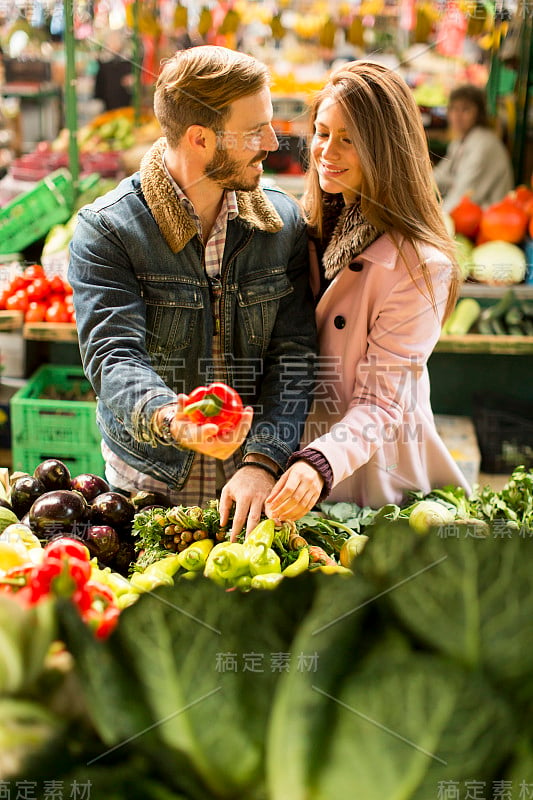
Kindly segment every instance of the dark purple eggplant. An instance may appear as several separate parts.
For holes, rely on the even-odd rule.
[[[35,501],[46,492],[46,488],[40,480],[30,475],[25,475],[16,479],[11,487],[10,500],[14,514],[20,519],[28,512]]]
[[[111,567],[111,569],[126,577],[128,577],[131,564],[136,560],[137,553],[133,544],[128,541],[121,540],[119,548],[117,552],[109,564],[105,565]]]
[[[82,473],[72,478],[70,484],[70,489],[81,493],[89,503],[100,494],[110,491],[110,486],[104,479],[99,476],[89,473]]]
[[[6,508],[7,509],[13,511],[12,505],[5,499],[1,497],[0,498],[0,507]]]
[[[98,495],[91,503],[91,520],[92,524],[101,525],[108,525],[115,528],[121,528],[127,526],[132,522],[135,511],[134,507],[130,500],[125,496],[118,492],[109,491]]]
[[[86,530],[86,525],[84,518],[87,506],[85,499],[79,493],[68,490],[55,490],[45,493],[36,499],[29,511],[29,520],[32,531],[39,537],[48,539],[60,534],[66,535],[79,534]]]
[[[107,525],[91,525],[87,530],[85,539],[85,543],[93,556],[103,563],[108,564],[118,552],[120,545],[119,537],[115,529]]]
[[[62,490],[70,490],[71,475],[68,468],[61,460],[54,458],[48,458],[40,463],[34,470],[34,477],[41,481],[47,491]]]

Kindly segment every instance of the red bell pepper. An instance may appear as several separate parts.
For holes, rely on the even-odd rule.
[[[100,639],[107,638],[116,626],[120,615],[120,611],[117,605],[115,596],[109,587],[99,582],[91,580],[85,584],[82,590],[74,595],[73,599],[79,610],[83,619],[93,631],[96,637]]]
[[[232,430],[237,426],[243,415],[243,405],[239,394],[232,388],[221,382],[216,382],[206,386],[199,386],[191,392],[185,405],[183,411],[190,416],[191,422],[200,425],[210,422],[216,424],[220,431]]]

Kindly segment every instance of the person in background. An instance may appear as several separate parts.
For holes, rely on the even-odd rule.
[[[96,71],[94,89],[94,98],[102,101],[106,110],[112,110],[118,108],[130,106],[132,102],[133,90],[133,76],[131,56],[132,52],[131,44],[121,30],[110,30],[107,35],[103,44]]]
[[[473,202],[483,207],[490,205],[501,200],[514,187],[514,175],[508,150],[497,135],[489,126],[484,90],[469,84],[454,88],[450,94],[447,113],[451,138],[446,154],[434,167],[434,178],[441,195],[443,209],[448,212],[452,211],[467,193]]]
[[[291,456],[288,467],[264,504],[270,518],[296,521],[321,500],[346,501],[375,508],[405,501],[410,490],[426,492],[448,483],[470,489],[436,431],[430,401],[430,386],[427,361],[440,335],[442,322],[454,307],[461,277],[454,258],[454,245],[447,232],[435,193],[427,143],[419,112],[409,87],[396,72],[378,64],[357,61],[338,68],[315,98],[310,113],[313,130],[304,202],[315,252],[313,285],[318,301],[316,312],[319,334],[319,370],[313,408],[307,420],[302,448]]]
[[[314,383],[316,330],[310,284],[306,225],[297,202],[278,189],[261,189],[262,161],[277,147],[267,67],[251,57],[222,47],[202,46],[180,51],[163,65],[155,87],[154,110],[164,136],[145,154],[138,172],[122,181],[117,188],[80,211],[71,247],[68,276],[73,289],[80,348],[84,369],[98,397],[97,413],[108,482],[126,492],[144,490],[164,493],[173,504],[203,505],[220,493],[221,525],[225,525],[234,504],[233,532],[258,524],[265,500],[301,436]],[[220,433],[216,425],[193,426],[182,412],[188,392],[219,379],[238,390],[248,407],[235,435]]]

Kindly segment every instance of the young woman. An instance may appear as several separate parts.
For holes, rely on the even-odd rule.
[[[428,490],[451,483],[469,488],[436,431],[431,406],[427,361],[439,337],[442,323],[454,307],[460,279],[451,239],[447,233],[435,193],[425,133],[410,89],[397,73],[378,65],[360,61],[341,66],[317,95],[311,110],[313,128],[305,200],[312,242],[320,354],[320,372],[313,407],[307,421],[303,447],[291,457],[289,469],[280,477],[265,504],[268,515],[277,519],[298,519],[322,499],[350,501],[378,508],[387,502],[402,503],[408,490]]]

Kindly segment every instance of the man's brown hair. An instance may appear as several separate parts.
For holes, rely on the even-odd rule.
[[[170,147],[175,147],[189,126],[196,124],[218,131],[223,129],[225,119],[229,116],[231,103],[243,97],[256,94],[269,85],[270,77],[266,66],[251,56],[222,47],[205,45],[179,51],[165,62],[157,81],[154,98],[154,111]]]

